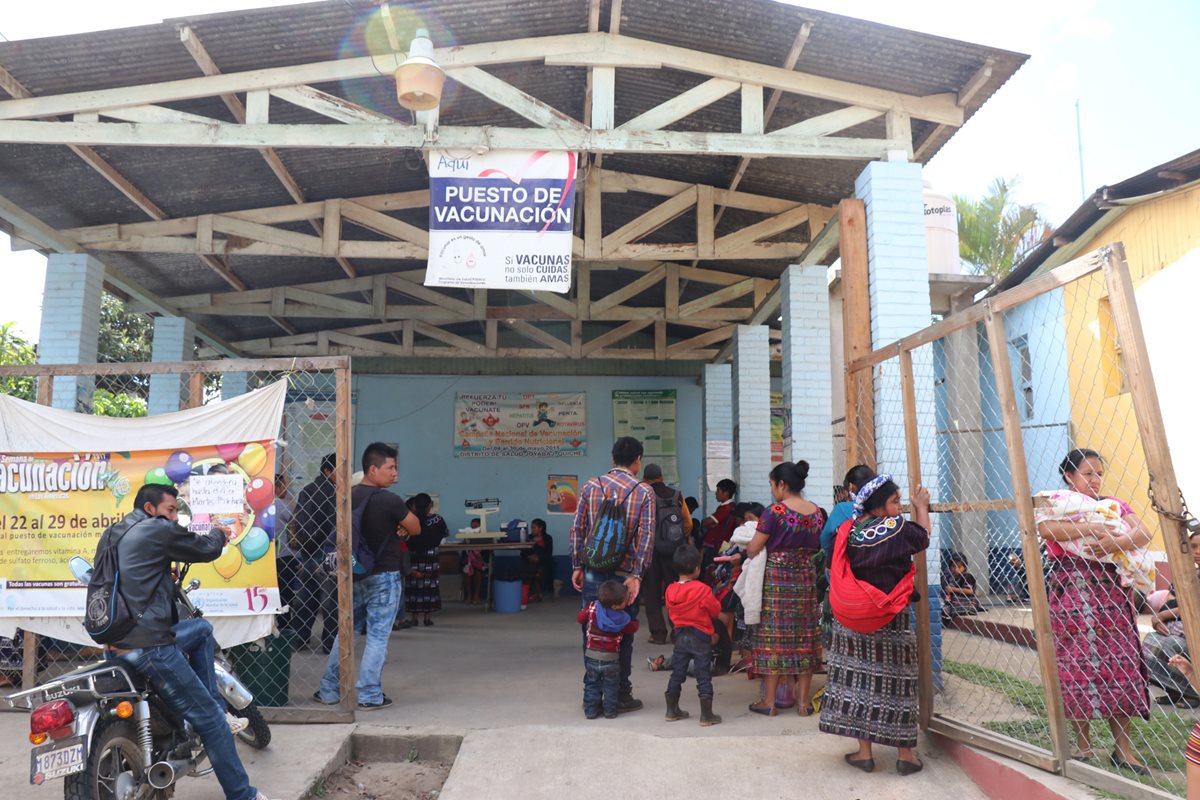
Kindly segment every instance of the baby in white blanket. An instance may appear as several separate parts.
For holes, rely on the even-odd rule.
[[[1129,527],[1121,516],[1121,504],[1113,498],[1099,499],[1071,490],[1056,490],[1037,494],[1046,501],[1035,509],[1037,522],[1054,521],[1067,521],[1083,523],[1099,523],[1110,529],[1113,536],[1128,533]],[[1101,537],[1086,535],[1081,537],[1055,543],[1071,555],[1116,566],[1122,587],[1133,587],[1146,594],[1155,590],[1156,571],[1153,558],[1145,547],[1094,556],[1088,547],[1097,543]]]

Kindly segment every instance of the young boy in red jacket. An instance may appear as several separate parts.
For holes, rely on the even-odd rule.
[[[665,718],[668,722],[686,718],[690,715],[678,707],[682,688],[687,676],[688,661],[693,661],[701,709],[700,725],[708,726],[720,723],[722,718],[712,712],[714,690],[711,677],[712,641],[715,631],[713,620],[720,614],[721,608],[710,587],[699,580],[702,557],[694,546],[686,544],[678,548],[673,557],[673,565],[679,577],[679,581],[667,587],[665,597],[668,613],[675,632],[675,646],[671,661],[672,673],[666,693],[667,710]]]
[[[635,633],[640,624],[623,610],[628,604],[628,591],[624,585],[613,579],[602,583],[598,589],[598,599],[590,603],[577,613],[577,621],[584,626],[586,635],[585,647],[584,710],[587,719],[596,719],[603,710],[605,719],[617,718],[620,674],[619,653],[621,640],[624,635]]]

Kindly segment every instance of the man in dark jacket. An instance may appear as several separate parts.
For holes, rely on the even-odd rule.
[[[98,552],[116,539],[122,595],[131,610],[140,616],[132,632],[114,646],[119,653],[124,650],[169,706],[197,730],[227,800],[264,800],[251,784],[239,758],[223,710],[177,646],[175,627],[178,621],[171,570],[172,562],[203,563],[217,559],[226,543],[225,531],[217,527],[200,536],[178,525],[177,490],[173,487],[149,484],[140,488],[134,500],[134,510],[105,531],[98,546]]]
[[[331,453],[322,458],[317,477],[302,489],[298,496],[289,531],[289,542],[297,560],[298,581],[293,611],[288,622],[288,628],[306,642],[311,635],[319,610],[323,616],[321,640],[321,652],[330,653],[337,631],[337,597],[335,580],[324,567],[325,555],[324,548],[336,526],[336,456]]]

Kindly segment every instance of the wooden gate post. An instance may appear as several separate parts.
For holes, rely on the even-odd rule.
[[[1049,614],[1048,601],[1031,491],[1002,312],[996,312],[989,306],[985,322],[1002,419],[1016,508],[1019,524],[1039,662],[1056,771],[1062,772],[1071,755]]]
[[[919,688],[919,721],[922,729],[927,729],[932,715],[934,688],[932,664],[931,626],[926,552],[922,551],[914,556],[915,574],[914,589],[918,593],[916,629]],[[910,497],[921,483],[921,456],[918,433],[918,424],[911,350],[901,350],[899,354],[905,437],[908,484]]]
[[[1181,609],[1186,638],[1191,642],[1200,642],[1200,588],[1185,529],[1178,518],[1182,511],[1181,496],[1166,437],[1160,407],[1123,244],[1118,242],[1103,250],[1104,272],[1109,294],[1109,304],[1125,364],[1127,380],[1149,475],[1149,484],[1159,508],[1159,519],[1172,575],[1172,585]]]
[[[870,320],[869,273],[864,202],[860,199],[847,199],[839,202],[839,254],[841,265],[844,362],[848,365],[872,352]],[[847,469],[859,463],[876,466],[874,403],[872,379],[873,367],[853,371],[846,370],[844,409],[846,439]]]
[[[347,364],[336,369],[335,413],[336,417],[335,441],[336,457],[335,469],[336,529],[337,574],[339,669],[339,708],[352,716],[357,706],[353,619],[353,585],[351,573],[351,499],[353,429],[352,422],[351,369],[347,358]]]

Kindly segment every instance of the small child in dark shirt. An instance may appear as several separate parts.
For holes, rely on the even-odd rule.
[[[599,717],[602,707],[605,718],[616,718],[617,712],[620,674],[619,653],[622,636],[637,632],[640,623],[623,610],[628,603],[628,592],[625,585],[612,579],[601,584],[597,592],[598,599],[590,603],[577,614],[577,621],[585,627],[585,646],[584,709],[587,720]]]
[[[711,711],[714,693],[711,674],[712,656],[712,640],[715,634],[714,619],[721,613],[721,606],[710,587],[699,580],[702,556],[694,546],[684,544],[678,548],[673,557],[673,566],[680,579],[666,588],[665,597],[668,613],[675,632],[675,646],[671,661],[672,672],[666,693],[666,721],[675,721],[689,717],[689,713],[678,708],[682,689],[687,676],[688,662],[692,661],[701,707],[700,725],[708,726],[720,723],[722,718]]]

